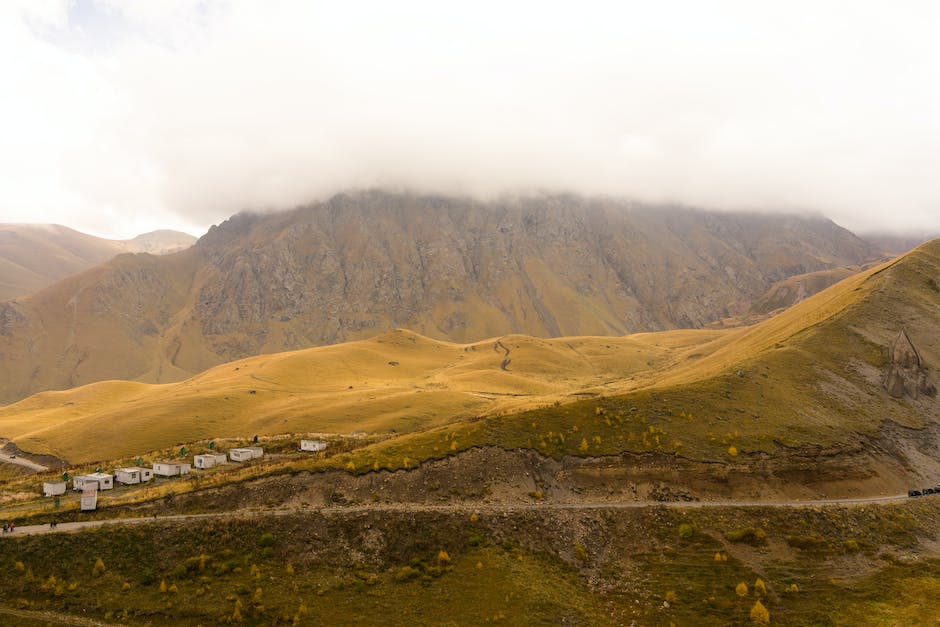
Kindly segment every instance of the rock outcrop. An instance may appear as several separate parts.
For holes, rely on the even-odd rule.
[[[890,360],[888,365],[884,383],[885,388],[889,395],[896,398],[910,397],[915,398],[922,394],[933,398],[936,394],[936,386],[929,381],[928,370],[924,364],[920,355],[907,333],[902,328],[890,349]]]

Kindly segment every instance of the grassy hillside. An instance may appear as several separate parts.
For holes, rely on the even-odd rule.
[[[485,512],[389,513],[300,512],[281,516],[249,516],[104,528],[82,534],[0,538],[0,611],[5,624],[28,624],[27,619],[55,618],[49,612],[133,625],[266,624],[450,624],[521,623],[753,625],[766,616],[772,625],[930,625],[940,610],[940,563],[929,555],[940,526],[936,507],[913,502],[904,506],[809,510],[722,509],[684,512],[652,509],[614,512],[522,512],[494,515]]]
[[[932,381],[931,364],[940,363],[940,348],[932,333],[940,316],[935,278],[940,275],[940,242],[933,242],[900,259],[855,275],[760,324],[741,329],[666,332],[615,338],[564,338],[549,340],[512,336],[466,345],[439,342],[403,330],[366,341],[248,359],[221,366],[180,383],[157,386],[124,382],[105,382],[66,392],[44,393],[0,410],[0,430],[24,449],[51,453],[73,462],[121,456],[203,438],[291,432],[395,432],[399,436],[358,452],[353,460],[358,468],[401,467],[406,456],[413,461],[442,456],[477,445],[534,449],[549,455],[602,455],[626,452],[680,455],[692,459],[729,462],[739,455],[785,456],[786,449],[856,451],[866,442],[877,442],[884,455],[918,467],[922,477],[935,470],[936,462],[918,460],[932,440],[939,415],[936,398],[923,394],[894,399],[883,387],[890,346],[902,328],[914,340]]]
[[[597,389],[631,389],[696,345],[712,343],[727,332],[692,331],[621,338],[566,338],[550,340],[513,336],[465,345],[435,341],[401,329],[364,341],[246,359],[219,366],[180,383],[157,385],[128,382],[102,382],[68,391],[42,393],[0,410],[0,431],[26,450],[48,452],[73,462],[127,455],[199,439],[257,433],[268,434],[288,432],[415,431],[495,412],[506,412],[572,398],[572,394]]]
[[[790,275],[861,263],[878,255],[872,246],[828,221],[820,219],[707,212],[675,207],[648,207],[615,200],[557,196],[505,199],[484,204],[467,199],[374,192],[339,195],[322,203],[270,215],[240,214],[209,231],[192,249],[168,257],[125,256],[14,303],[0,303],[0,402],[13,402],[41,390],[64,389],[110,378],[158,383],[178,381],[216,365],[244,357],[364,339],[398,327],[440,340],[467,343],[511,333],[541,337],[616,336],[637,332],[702,327],[718,319],[741,314],[775,282]]]
[[[0,302],[34,293],[62,279],[79,273],[125,252],[146,252],[156,254],[164,254],[186,248],[194,244],[195,238],[187,234],[174,231],[158,231],[142,235],[130,240],[109,240],[82,233],[60,225],[34,224],[0,224]]]

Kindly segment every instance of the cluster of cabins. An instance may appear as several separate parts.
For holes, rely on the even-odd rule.
[[[81,509],[95,509],[97,491],[114,489],[114,482],[125,485],[134,485],[148,482],[155,477],[173,477],[189,474],[193,467],[200,470],[208,469],[229,462],[242,462],[263,457],[263,447],[251,446],[231,449],[227,453],[213,453],[194,455],[193,464],[182,461],[164,461],[152,463],[152,468],[130,467],[116,469],[113,474],[98,472],[82,475],[77,475],[72,478],[72,490],[83,492]],[[43,482],[43,496],[52,497],[65,494],[67,487],[67,481]],[[327,443],[318,440],[301,440],[300,450],[305,451],[317,452],[325,450]]]

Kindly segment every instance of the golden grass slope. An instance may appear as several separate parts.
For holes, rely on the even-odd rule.
[[[116,457],[199,439],[240,435],[322,431],[416,432],[460,422],[478,433],[463,442],[527,447],[540,439],[529,430],[529,414],[549,423],[556,434],[602,406],[621,413],[631,406],[658,438],[617,438],[615,423],[599,426],[597,454],[629,450],[676,452],[675,442],[691,454],[720,458],[731,443],[744,451],[772,451],[777,444],[850,442],[856,434],[873,432],[885,418],[918,428],[939,418],[935,398],[891,399],[879,385],[888,348],[902,327],[913,338],[928,365],[940,363],[940,349],[932,334],[940,318],[940,242],[933,242],[897,260],[853,276],[758,325],[730,330],[687,330],[626,336],[541,339],[515,335],[469,344],[442,343],[401,329],[359,342],[256,357],[219,366],[180,383],[160,385],[107,381],[66,392],[45,392],[0,410],[0,433],[28,451],[49,452],[73,462]],[[577,436],[557,451],[576,453]],[[492,423],[493,427],[484,438],[478,426]]]
[[[41,393],[0,410],[0,431],[26,449],[49,452],[73,462],[116,457],[204,438],[289,432],[414,431],[498,411],[512,411],[563,400],[580,391],[593,388],[624,390],[648,382],[647,374],[665,367],[690,347],[725,335],[722,331],[677,332],[656,340],[657,334],[621,338],[593,337],[544,340],[525,336],[511,336],[469,344],[456,344],[432,340],[400,329],[364,341],[250,358],[216,367],[180,383],[158,385],[116,381],[101,382],[66,391]]]

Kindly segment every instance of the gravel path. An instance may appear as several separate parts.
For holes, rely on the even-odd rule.
[[[325,515],[339,515],[375,512],[494,513],[511,513],[532,511],[609,510],[655,508],[669,508],[682,509],[728,507],[767,507],[774,508],[835,507],[872,504],[889,504],[907,501],[909,497],[904,494],[878,497],[812,500],[754,501],[694,501],[672,502],[649,501],[597,502],[548,502],[505,504],[482,503],[432,504],[398,503],[319,507],[245,510],[199,514],[189,514],[148,517],[134,517],[59,523],[54,530],[48,525],[29,525],[15,528],[14,535],[25,535],[72,532],[111,525],[152,524],[160,522],[193,520],[213,518],[240,518],[287,515],[301,513],[315,513]]]

